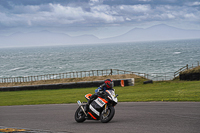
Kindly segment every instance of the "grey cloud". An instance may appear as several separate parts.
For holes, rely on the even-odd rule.
[[[60,27],[58,28],[65,27],[88,27],[86,26],[92,27],[111,26],[131,24],[138,23],[160,21],[191,21],[194,23],[199,23],[200,15],[199,7],[200,3],[196,0],[181,0],[183,1],[175,0],[136,0],[132,1],[122,0],[83,0],[69,0],[65,1],[61,0],[0,0],[0,26],[3,27],[3,26],[12,28],[15,27],[38,27],[36,26],[53,28]]]
[[[66,5],[71,4],[82,5],[83,3],[87,3],[91,0],[2,0],[0,1],[0,5],[1,5],[5,7],[10,9],[10,7],[11,9],[13,5],[21,5],[25,6],[30,5],[41,5],[45,4],[44,5],[49,3],[58,4]]]

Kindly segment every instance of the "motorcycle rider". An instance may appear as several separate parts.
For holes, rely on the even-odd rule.
[[[112,90],[114,86],[114,84],[112,80],[111,79],[107,79],[103,82],[105,83],[101,85],[95,90],[95,93],[91,96],[90,97],[90,98],[87,103],[86,106],[86,111],[90,110],[89,109],[89,104],[94,100],[100,95],[107,90]]]

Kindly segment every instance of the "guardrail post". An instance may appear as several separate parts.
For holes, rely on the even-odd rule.
[[[84,71],[80,71],[64,73],[53,74],[43,75],[31,76],[23,77],[5,78],[0,78],[0,83],[9,83],[18,82],[20,83],[25,82],[29,82],[42,80],[46,81],[47,80],[56,79],[73,78],[77,78],[82,77],[80,78],[91,76],[98,76],[111,75],[128,74],[134,74],[140,76],[141,76],[148,79],[149,77],[151,80],[152,75],[150,74],[134,72],[122,70],[116,69],[108,69],[104,70],[96,70]],[[177,71],[169,75],[172,77],[174,76],[174,78],[183,71],[189,69],[189,65],[187,63],[187,65],[181,68]],[[156,74],[152,77],[157,80],[161,78],[160,77],[163,77],[162,81],[163,80],[167,80],[168,78],[168,77],[167,73],[161,74],[163,75],[159,76],[159,74]],[[199,66],[199,61],[197,61],[197,65]],[[194,64],[192,64],[192,67],[194,67]],[[88,73],[89,71],[89,75]]]
[[[112,73],[112,69],[110,69],[110,75],[112,75],[113,71]]]

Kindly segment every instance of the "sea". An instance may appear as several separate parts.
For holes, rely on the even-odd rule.
[[[194,39],[192,40],[184,40],[162,41],[136,42],[115,43],[103,44],[93,44],[77,45],[55,46],[33,47],[22,47],[4,48],[0,48],[0,78],[2,78],[32,76],[48,74],[53,74],[69,72],[94,70],[115,69],[125,70],[135,72],[148,73],[171,73],[176,71],[187,64],[196,66],[199,60],[200,62],[200,39]]]

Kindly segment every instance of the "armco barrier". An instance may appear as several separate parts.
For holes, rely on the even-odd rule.
[[[200,73],[188,73],[186,74],[180,74],[179,76],[180,80],[186,80],[191,81],[196,80],[200,80]]]
[[[102,80],[100,81],[94,81],[78,82],[67,83],[59,84],[53,84],[39,85],[23,86],[4,87],[2,87],[1,86],[0,91],[13,91],[30,90],[34,90],[51,89],[59,89],[64,88],[68,89],[73,88],[79,88],[94,87],[98,87],[105,82]],[[114,84],[114,86],[121,86],[121,80],[124,80],[124,86],[133,86],[134,84],[134,78],[130,78],[132,79],[121,79],[113,80]]]

